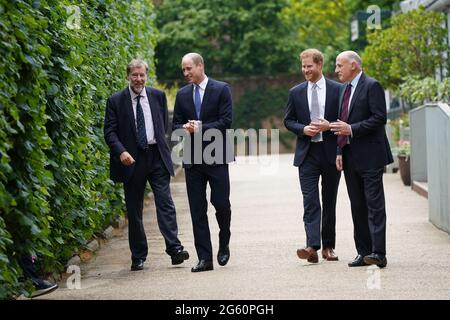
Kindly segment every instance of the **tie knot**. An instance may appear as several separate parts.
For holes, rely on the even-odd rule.
[[[136,97],[137,101],[138,99],[139,101],[142,96],[141,95],[137,95]]]
[[[313,83],[312,86],[312,90],[316,90],[318,87],[317,83]]]

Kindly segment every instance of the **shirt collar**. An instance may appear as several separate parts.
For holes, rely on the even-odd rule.
[[[130,86],[129,85],[129,90],[131,97],[132,101],[133,100],[139,95],[132,90]],[[147,95],[146,91],[146,87],[144,85],[144,87],[140,94],[139,94],[142,97],[146,97]]]
[[[352,88],[356,88],[357,85],[361,76],[362,76],[362,71],[360,71],[360,73],[350,82],[352,86]]]
[[[320,79],[321,80],[319,80],[315,83],[319,89],[323,89],[325,86],[325,79],[323,75],[322,75]],[[311,90],[314,84],[313,82],[309,81],[308,82],[309,87]]]
[[[205,74],[205,77],[203,81],[199,84],[199,87],[204,91],[206,88],[208,82],[208,78]]]

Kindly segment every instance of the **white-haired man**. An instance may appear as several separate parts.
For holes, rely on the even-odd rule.
[[[383,170],[385,165],[393,162],[392,155],[385,131],[385,126],[387,119],[385,95],[384,90],[378,81],[365,75],[362,69],[361,59],[357,53],[352,51],[344,51],[336,59],[336,71],[341,82],[345,82],[346,86],[340,98],[339,120],[329,126],[338,136],[336,165],[338,170],[343,170],[351,203],[352,216],[354,225],[354,239],[358,255],[348,265],[354,267],[374,264],[381,268],[385,267],[387,263],[386,254],[386,215],[383,182]]]

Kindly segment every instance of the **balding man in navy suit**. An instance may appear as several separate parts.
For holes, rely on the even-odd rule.
[[[206,77],[203,58],[197,53],[188,53],[182,59],[182,70],[188,84],[179,90],[176,97],[173,120],[173,130],[182,129],[191,137],[192,145],[192,151],[191,156],[183,161],[183,166],[185,170],[186,182],[194,235],[195,245],[199,261],[190,271],[199,272],[213,270],[213,254],[207,214],[208,203],[206,196],[206,187],[209,182],[211,192],[210,200],[216,211],[216,218],[220,229],[219,236],[219,246],[217,257],[218,264],[225,267],[230,257],[229,243],[231,234],[230,227],[231,216],[230,185],[228,163],[234,160],[230,139],[227,139],[227,129],[230,129],[232,121],[232,102],[229,84]],[[195,133],[204,137],[209,134],[215,135],[222,143],[217,149],[212,151],[208,160],[206,152],[217,140],[210,141],[200,138],[201,142],[196,144]],[[185,154],[189,150],[184,150]],[[196,152],[200,157],[196,157]]]

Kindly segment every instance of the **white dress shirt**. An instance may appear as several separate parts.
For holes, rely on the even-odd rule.
[[[352,86],[351,89],[351,93],[349,101],[349,108],[350,108],[353,95],[359,82],[359,80],[362,74],[362,71],[350,82]]]
[[[351,102],[355,91],[361,77],[363,71],[362,71],[350,82],[352,86],[351,88],[351,92],[349,100],[348,108],[349,108],[348,112],[350,113],[351,109],[350,110],[351,104]],[[350,126],[350,136],[353,137],[353,133],[352,131],[351,124]],[[347,84],[348,86],[348,83]]]
[[[200,100],[202,103],[204,95],[205,91],[208,82],[208,78],[206,75],[204,79],[199,85],[198,85],[200,89],[199,91],[200,93]],[[196,84],[194,84],[193,88],[193,99],[195,102],[195,88]]]
[[[145,123],[146,133],[148,144],[156,144],[156,141],[154,132],[154,128],[150,106],[148,99],[147,94],[145,87],[144,88],[139,95],[141,95],[140,102],[143,111]],[[132,103],[136,128],[137,128],[136,119],[136,113],[137,101],[136,97],[139,96],[129,87]]]

